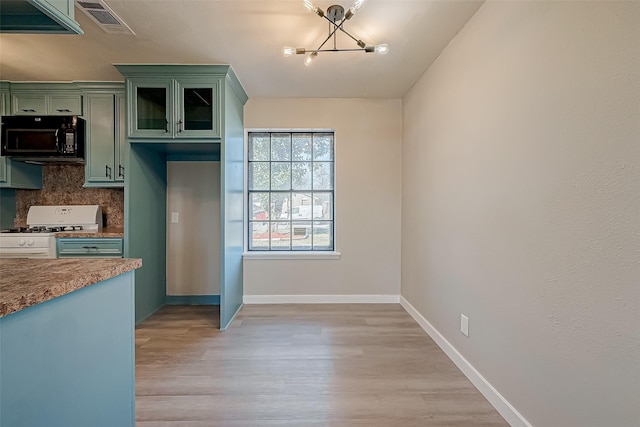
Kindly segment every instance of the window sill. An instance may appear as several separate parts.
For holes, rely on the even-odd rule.
[[[252,251],[252,252],[243,252],[243,258],[253,260],[267,260],[271,259],[282,260],[333,260],[340,259],[341,255],[339,252],[333,251],[329,251],[323,252],[319,251],[315,252],[311,251],[284,251],[280,252],[270,251]]]

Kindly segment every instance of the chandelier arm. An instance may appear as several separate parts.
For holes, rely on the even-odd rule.
[[[342,23],[339,27],[338,25],[338,29],[347,35],[357,43],[360,40],[353,36],[348,32],[342,28]]]
[[[316,51],[320,51],[320,50],[331,38],[336,32],[339,28],[339,26],[337,25],[332,21],[327,18],[327,20],[334,25],[335,28],[331,31],[327,37],[320,45],[316,50]]]

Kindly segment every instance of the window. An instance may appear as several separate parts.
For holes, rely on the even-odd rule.
[[[248,247],[249,251],[334,251],[334,134],[330,132],[248,132]]]

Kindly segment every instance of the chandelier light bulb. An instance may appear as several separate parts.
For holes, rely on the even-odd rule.
[[[305,7],[309,12],[313,12],[314,7],[312,2],[309,0],[303,0],[303,3]]]
[[[389,48],[388,44],[378,44],[380,45],[376,45],[374,49],[375,53],[381,54],[383,55],[388,53],[389,52]]]
[[[285,46],[282,48],[282,52],[285,57],[287,57],[292,56],[296,54],[296,48],[287,46]]]
[[[354,4],[351,9],[354,9],[354,13],[353,11],[354,14],[356,9],[357,10],[361,7],[364,2],[364,0],[355,0]]]
[[[310,66],[318,54],[317,52],[311,52],[306,58],[304,62],[305,64],[305,66]]]

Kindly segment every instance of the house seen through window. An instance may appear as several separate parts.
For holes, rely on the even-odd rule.
[[[330,132],[301,132],[248,132],[248,206],[249,210],[248,235],[249,251],[334,251],[334,134]]]

